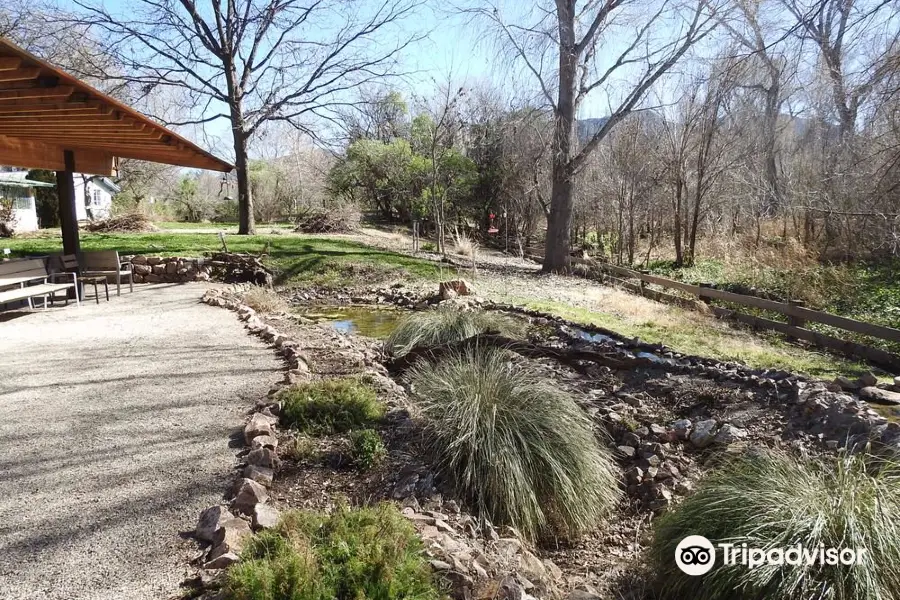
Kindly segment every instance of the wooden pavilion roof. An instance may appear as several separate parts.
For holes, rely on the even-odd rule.
[[[216,157],[126,105],[106,95],[71,75],[41,60],[4,38],[0,38],[0,164],[29,168],[39,168],[58,171],[65,170],[64,151],[72,151],[74,158],[74,170],[78,172],[107,175],[114,174],[117,158],[129,158],[202,169],[227,172],[233,168],[231,164]]]

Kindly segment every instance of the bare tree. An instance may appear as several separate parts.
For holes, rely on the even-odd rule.
[[[135,85],[146,95],[161,87],[181,91],[185,117],[168,123],[172,125],[200,125],[223,119],[230,123],[237,176],[240,234],[252,234],[256,230],[248,168],[248,147],[254,135],[265,123],[284,122],[314,135],[313,122],[334,119],[338,110],[350,103],[346,93],[362,85],[398,74],[397,55],[422,35],[392,31],[417,9],[418,0],[379,0],[356,2],[349,0],[154,0],[131,0],[123,12],[114,12],[93,2],[73,0],[82,9],[75,22],[90,25],[107,50],[125,70],[118,72],[102,72],[105,76]]]
[[[553,3],[540,2],[531,10],[517,6],[518,18],[508,20],[502,6],[490,0],[486,0],[468,11],[479,15],[495,26],[516,58],[537,81],[544,99],[555,115],[555,128],[552,144],[552,184],[543,270],[563,273],[569,269],[575,176],[598,145],[624,118],[638,107],[648,90],[687,53],[692,46],[709,35],[716,25],[710,0],[679,2],[660,0],[651,2],[631,0],[557,0]],[[576,137],[576,118],[583,103],[594,91],[605,95],[609,105],[609,115],[593,135],[578,145]]]
[[[811,41],[817,48],[831,87],[832,98],[840,126],[841,142],[854,133],[861,105],[866,101],[876,85],[896,68],[900,35],[896,20],[886,13],[892,10],[896,11],[897,0],[783,0],[784,5],[796,20],[798,35],[804,40]],[[874,42],[878,46],[861,50],[875,53],[874,57],[864,63],[864,68],[855,67],[848,58],[854,47],[859,48],[867,42]]]

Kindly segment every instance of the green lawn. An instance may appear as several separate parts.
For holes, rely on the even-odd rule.
[[[239,225],[235,222],[200,222],[196,223],[184,222],[163,222],[153,222],[156,227],[165,231],[172,230],[200,230],[223,231],[236,233]],[[295,226],[290,223],[257,223],[257,231],[267,231],[273,229],[291,229]]]
[[[379,250],[351,241],[313,236],[287,235],[269,235],[241,236],[234,235],[225,237],[230,251],[269,255],[266,261],[276,273],[276,283],[284,286],[315,285],[327,287],[364,283],[378,284],[409,277],[438,280],[440,271],[434,263],[396,253]],[[81,245],[84,250],[117,250],[122,254],[137,254],[197,257],[222,249],[217,233],[167,233],[163,232],[139,234],[96,234],[81,232]],[[46,235],[38,237],[24,237],[0,240],[0,248],[11,248],[13,256],[42,255],[62,252],[62,243],[59,235]]]

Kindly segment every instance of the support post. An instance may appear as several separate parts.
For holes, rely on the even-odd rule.
[[[64,254],[80,255],[80,248],[73,174],[75,169],[73,152],[65,149],[64,154],[65,170],[56,172],[60,219],[63,241]]]

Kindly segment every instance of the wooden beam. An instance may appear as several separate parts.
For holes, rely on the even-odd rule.
[[[0,56],[0,71],[4,71],[18,69],[22,63],[22,59],[18,57],[6,56]]]
[[[41,70],[35,67],[36,68],[21,68],[13,70],[6,70],[0,71],[0,82],[26,81],[36,79],[40,76]]]
[[[70,86],[60,86],[51,88],[36,88],[17,90],[8,90],[0,91],[0,102],[12,102],[25,99],[48,98],[65,98],[71,95],[74,91],[74,87]]]
[[[57,140],[68,139],[79,139],[90,140],[95,139],[99,136],[103,136],[106,140],[145,140],[149,142],[157,142],[162,136],[162,132],[144,132],[136,131],[132,133],[113,130],[103,130],[102,128],[81,130],[75,129],[63,131],[49,132],[38,130],[28,130],[12,127],[2,127],[0,131],[0,135],[3,135],[25,139]]]
[[[74,152],[70,150],[63,150],[63,170],[58,170],[56,174],[57,182],[57,188],[64,254],[78,255],[80,251],[80,244],[78,228],[75,192],[73,176],[76,169]]]
[[[37,168],[55,171],[65,170],[65,166],[63,152],[65,148],[58,144],[0,136],[0,164],[25,168]],[[106,151],[95,149],[82,149],[75,147],[73,151],[77,172],[108,176],[114,174],[114,155]]]
[[[86,110],[91,109],[96,111],[101,114],[111,114],[113,111],[112,107],[94,102],[74,101],[64,101],[62,102],[55,98],[50,98],[46,99],[39,99],[25,100],[18,102],[6,102],[0,105],[0,114],[23,112],[27,113],[36,112],[40,113],[55,112],[65,113],[75,110]]]

